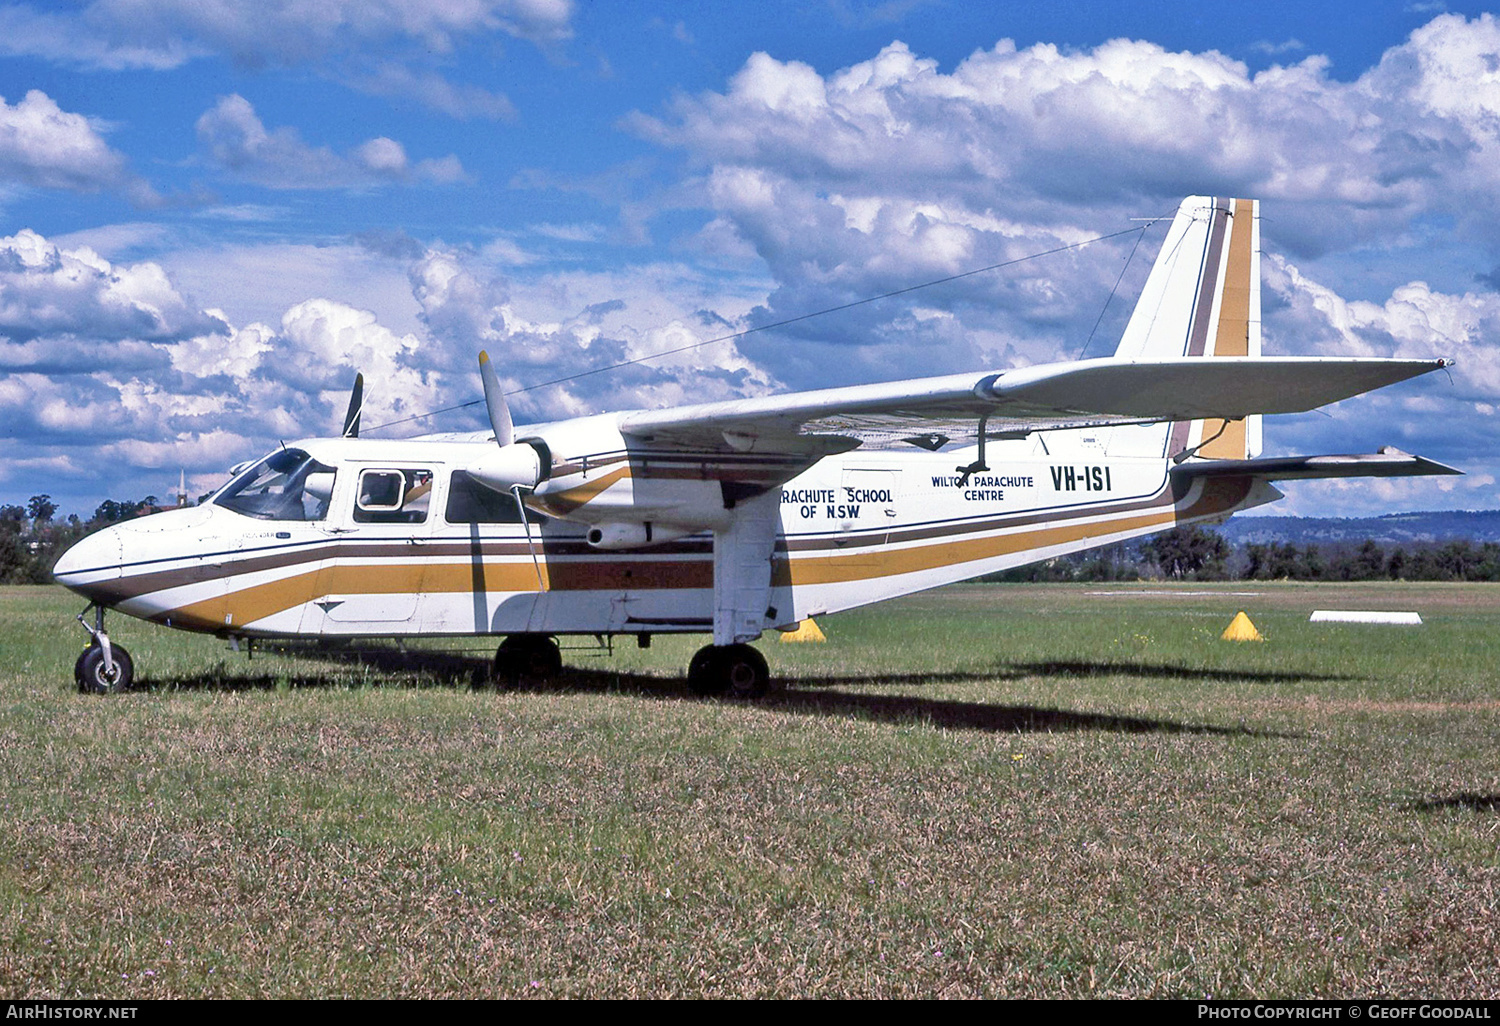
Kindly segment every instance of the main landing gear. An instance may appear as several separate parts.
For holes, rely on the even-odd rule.
[[[126,648],[111,642],[104,628],[104,610],[102,606],[92,606],[95,612],[95,623],[91,627],[86,619],[88,609],[78,615],[77,620],[91,636],[91,643],[79,656],[75,664],[75,681],[80,693],[106,694],[127,691],[133,683],[133,662]]]
[[[493,681],[503,686],[517,686],[523,681],[546,681],[556,676],[562,670],[562,660],[559,647],[554,639],[546,635],[522,633],[507,636],[499,646],[493,664]]]
[[[688,684],[693,693],[704,696],[721,696],[741,699],[758,698],[765,694],[770,684],[769,668],[765,659],[758,650],[747,644],[709,645],[699,650],[691,660],[688,671]]]

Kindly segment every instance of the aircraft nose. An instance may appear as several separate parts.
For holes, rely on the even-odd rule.
[[[58,560],[53,569],[54,579],[64,586],[87,597],[94,598],[98,587],[119,578],[121,574],[122,550],[120,534],[115,527],[109,527],[83,538],[67,550]]]

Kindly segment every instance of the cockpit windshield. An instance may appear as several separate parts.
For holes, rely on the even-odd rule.
[[[214,503],[245,515],[268,520],[318,521],[325,518],[329,508],[335,474],[334,469],[318,462],[303,450],[284,448],[273,453],[239,475],[213,499]]]

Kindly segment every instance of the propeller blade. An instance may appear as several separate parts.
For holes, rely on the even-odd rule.
[[[357,373],[354,383],[349,404],[345,416],[342,437],[351,438],[358,437],[363,403],[363,378],[362,373]]]
[[[479,355],[479,362],[486,404],[497,443],[502,447],[511,443],[513,436],[513,422],[504,397],[504,391],[497,374],[486,352],[482,350]]]

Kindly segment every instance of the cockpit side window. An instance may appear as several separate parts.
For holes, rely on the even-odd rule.
[[[214,498],[213,503],[245,515],[267,520],[320,521],[327,517],[336,472],[334,468],[321,464],[303,450],[285,448],[273,453],[239,475]]]
[[[373,468],[360,471],[353,519],[359,523],[388,523],[417,524],[426,522],[430,503],[434,477],[432,470],[400,468]]]

